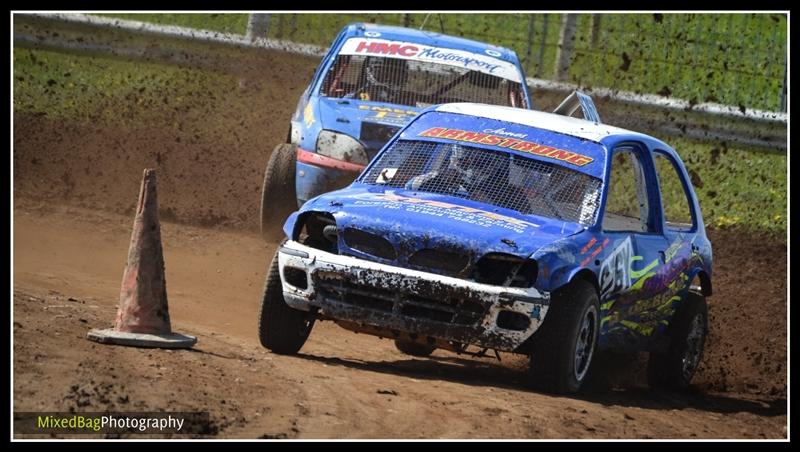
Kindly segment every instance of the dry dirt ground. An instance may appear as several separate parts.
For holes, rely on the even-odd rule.
[[[209,411],[208,435],[239,438],[706,438],[786,438],[785,369],[763,373],[764,366],[774,365],[775,348],[785,347],[785,331],[730,329],[732,322],[748,320],[733,312],[739,304],[720,295],[711,299],[712,334],[697,386],[687,394],[650,392],[641,380],[640,364],[611,357],[597,363],[600,372],[585,391],[575,397],[553,397],[526,389],[523,358],[505,354],[502,360],[465,358],[437,351],[432,359],[415,359],[397,352],[390,341],[354,334],[328,323],[318,323],[299,357],[275,356],[259,346],[255,322],[266,263],[275,246],[264,244],[255,234],[230,232],[166,223],[162,225],[171,315],[175,331],[196,335],[200,340],[193,351],[168,351],[98,345],[85,339],[88,329],[109,327],[113,323],[122,269],[127,253],[130,219],[125,216],[72,207],[18,201],[14,209],[14,409],[18,411]],[[769,357],[751,363],[748,352],[734,353],[737,347]]]
[[[256,321],[265,271],[276,244],[266,244],[255,234],[262,173],[272,147],[280,141],[313,61],[293,58],[252,86],[286,86],[287,96],[270,98],[255,117],[244,117],[239,146],[221,146],[218,138],[184,126],[190,141],[167,127],[72,123],[37,114],[14,116],[13,307],[13,398],[15,411],[209,411],[208,436],[227,438],[787,438],[787,338],[786,243],[772,238],[724,231],[711,231],[715,262],[714,295],[709,298],[711,330],[706,353],[692,390],[686,393],[651,392],[642,381],[641,360],[615,356],[598,356],[589,385],[578,396],[554,397],[525,388],[525,359],[505,354],[502,361],[461,357],[438,351],[429,359],[411,358],[395,350],[392,342],[348,332],[328,322],[318,323],[298,357],[277,356],[259,346]],[[192,351],[173,351],[104,346],[85,340],[86,331],[113,324],[140,178],[144,167],[157,168],[167,284],[173,329],[200,338]]]

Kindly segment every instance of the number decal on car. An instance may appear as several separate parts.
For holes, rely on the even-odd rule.
[[[623,291],[627,289],[631,286],[631,278],[630,269],[631,259],[633,255],[633,248],[631,238],[629,236],[601,263],[600,276],[601,298],[605,299],[609,296]]]

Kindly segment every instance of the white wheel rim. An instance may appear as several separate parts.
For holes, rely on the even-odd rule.
[[[574,357],[574,375],[577,381],[582,381],[588,370],[592,358],[595,345],[597,322],[597,311],[595,306],[590,306],[585,313],[581,322],[578,336],[576,342]]]

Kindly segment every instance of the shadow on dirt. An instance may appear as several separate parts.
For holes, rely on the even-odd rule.
[[[766,417],[786,415],[787,411],[787,399],[763,400],[753,400],[741,399],[725,395],[704,393],[693,386],[686,391],[677,392],[658,390],[652,390],[648,388],[633,388],[622,390],[591,392],[587,391],[578,397],[584,400],[609,406],[637,407],[645,409],[668,410],[682,410],[687,408],[723,414],[727,414],[743,412]]]
[[[229,354],[227,355],[211,351],[200,349],[202,348],[194,347],[186,351],[193,353],[197,353],[203,355],[208,355],[220,358],[231,360],[244,360],[248,359],[246,356],[233,354]]]
[[[704,393],[695,387],[683,392],[652,390],[644,386],[621,387],[613,371],[610,376],[601,365],[578,394],[560,397],[597,403],[608,406],[632,407],[656,410],[679,410],[690,408],[722,414],[744,412],[760,416],[778,416],[787,414],[787,399],[761,400],[740,399],[731,396]],[[490,363],[456,357],[433,356],[428,358],[368,362],[358,360],[319,356],[300,353],[298,357],[330,365],[432,381],[446,381],[468,385],[520,391],[537,392],[525,381],[528,377],[525,371],[507,367],[502,363]]]

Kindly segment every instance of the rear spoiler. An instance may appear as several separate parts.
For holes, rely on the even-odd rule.
[[[583,118],[590,121],[598,123],[602,123],[596,108],[592,99],[590,96],[579,91],[574,91],[562,101],[562,102],[552,113],[568,116],[572,116],[579,108],[582,110]]]

